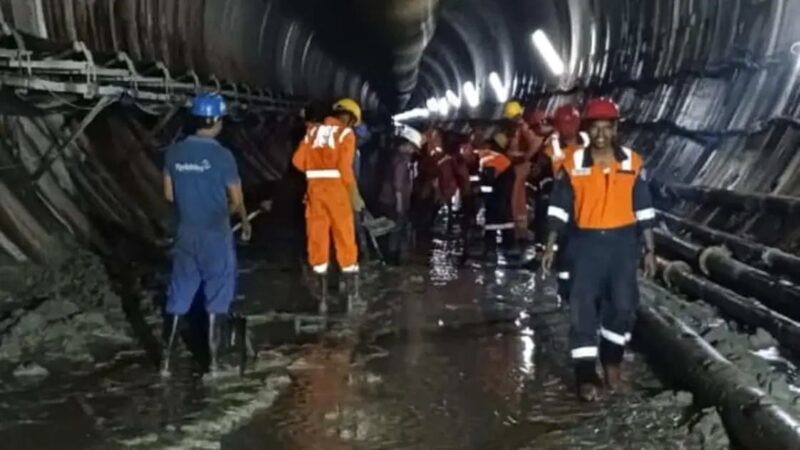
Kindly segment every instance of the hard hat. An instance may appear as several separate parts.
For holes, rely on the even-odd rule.
[[[191,114],[196,117],[207,118],[218,118],[224,116],[227,108],[224,100],[220,94],[203,94],[196,96],[192,103]]]
[[[587,120],[618,120],[620,117],[620,113],[618,107],[612,100],[605,98],[599,98],[597,99],[593,99],[587,102],[584,117]]]
[[[362,120],[362,113],[361,109],[359,105],[356,101],[349,98],[345,98],[336,102],[333,106],[333,111],[344,111],[349,112],[355,117],[356,121],[356,125],[360,124]]]
[[[421,133],[415,129],[406,125],[401,125],[398,129],[397,133],[399,137],[406,140],[414,145],[418,148],[422,148],[422,143],[423,137]]]
[[[505,104],[503,115],[504,119],[515,119],[523,115],[524,110],[521,104],[517,101],[510,101]]]
[[[557,109],[554,116],[554,124],[557,130],[562,133],[573,135],[579,130],[581,117],[578,109],[570,105],[564,105]]]

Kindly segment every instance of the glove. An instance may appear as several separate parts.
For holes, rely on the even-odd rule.
[[[352,209],[356,212],[360,212],[365,209],[365,205],[364,201],[359,192],[357,187],[353,187],[350,191],[350,198]]]

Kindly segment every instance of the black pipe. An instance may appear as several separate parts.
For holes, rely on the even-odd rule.
[[[686,261],[692,264],[696,264],[702,251],[702,247],[677,237],[661,229],[654,229],[654,238],[657,250],[660,255],[666,255],[674,259],[678,259]]]
[[[657,248],[660,254],[684,261],[700,269],[706,276],[728,288],[755,298],[768,307],[795,320],[800,320],[800,288],[790,283],[777,279],[768,273],[750,266],[731,257],[730,253],[721,247],[710,247],[704,249],[690,242],[683,240],[660,229],[655,229],[654,234]]]
[[[748,380],[736,366],[720,354],[688,326],[665,310],[644,306],[639,308],[636,334],[646,348],[652,350],[658,357],[653,359],[656,364],[661,363],[677,380],[694,394],[701,404],[715,405],[732,439],[743,448],[765,450],[800,449],[800,424],[787,412],[775,404],[773,399],[757,387],[750,385]]]
[[[785,346],[796,354],[800,355],[800,323],[772,310],[752,298],[747,298],[692,273],[688,265],[684,263],[665,262],[661,261],[664,282],[669,286],[678,290],[686,295],[703,300],[717,307],[726,315],[739,322],[755,328],[759,327],[768,331]]]
[[[778,273],[789,277],[800,282],[800,257],[790,254],[778,249],[744,239],[733,234],[716,230],[666,212],[660,212],[660,216],[666,220],[668,224],[681,227],[704,244],[724,245],[731,250],[737,258],[743,261],[753,262],[758,261]]]
[[[739,292],[756,298],[770,308],[796,320],[800,320],[800,288],[792,284],[776,279],[764,271],[754,268],[732,258],[726,250],[720,247],[712,247],[703,251],[699,260],[700,269],[708,276],[726,286]]]

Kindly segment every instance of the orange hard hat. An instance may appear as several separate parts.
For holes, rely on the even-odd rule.
[[[586,105],[584,117],[587,120],[617,120],[620,118],[620,114],[618,106],[611,99],[604,98],[595,99],[589,100]]]
[[[581,115],[578,109],[570,105],[564,105],[557,109],[554,116],[554,123],[555,127],[559,133],[572,136],[577,133],[580,128]]]

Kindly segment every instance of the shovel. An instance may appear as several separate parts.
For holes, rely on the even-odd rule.
[[[249,221],[253,220],[256,217],[265,212],[270,212],[272,207],[272,200],[266,200],[259,203],[259,208],[247,215]],[[242,223],[240,222],[233,226],[232,231],[235,233],[239,231],[242,227]]]

